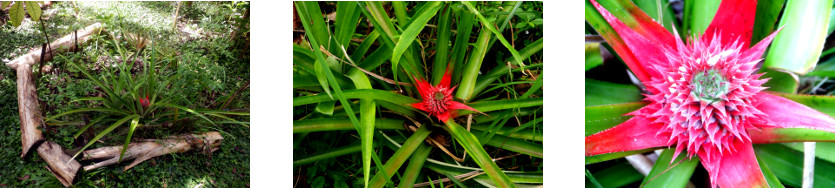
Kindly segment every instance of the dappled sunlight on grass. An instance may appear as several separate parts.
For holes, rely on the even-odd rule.
[[[124,21],[131,26],[151,30],[157,33],[162,33],[170,31],[173,27],[174,19],[173,21],[174,8],[176,7],[175,2],[77,2],[80,11],[92,13],[87,16],[104,15],[111,15]],[[167,10],[163,10],[160,8],[149,8],[148,3],[171,3],[171,8]]]

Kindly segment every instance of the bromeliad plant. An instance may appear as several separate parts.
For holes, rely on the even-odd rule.
[[[541,24],[513,24],[522,21],[518,15],[523,14],[530,19],[542,18],[541,3],[537,2],[309,2],[294,2],[298,17],[294,47],[294,166],[299,167],[299,185],[309,184],[313,187],[327,185],[341,186],[340,182],[353,182],[353,186],[379,187],[396,184],[407,188],[426,181],[449,178],[439,184],[450,184],[513,187],[518,184],[542,184],[542,97],[541,38]],[[329,172],[324,176],[323,171],[339,167],[334,162],[346,165],[344,175]],[[527,29],[525,37],[519,29]],[[479,70],[491,70],[480,75]],[[336,157],[355,153],[349,157]],[[505,156],[529,155],[524,157]]]
[[[802,31],[792,27],[803,27],[790,21],[800,3],[789,0],[780,27],[773,27],[775,19],[760,15],[781,11],[782,5],[774,5],[772,1],[761,5],[755,0],[723,0],[703,33],[694,26],[684,32],[701,34],[683,41],[678,33],[677,25],[670,23],[668,29],[653,20],[630,1],[602,1],[588,0],[586,4],[586,20],[625,63],[644,90],[647,102],[586,107],[586,127],[585,152],[587,164],[638,153],[660,147],[670,148],[673,152],[665,152],[641,185],[670,185],[663,182],[652,184],[657,177],[661,181],[682,174],[692,173],[696,163],[700,162],[707,169],[712,187],[756,187],[781,186],[758,157],[752,144],[806,141],[835,141],[835,118],[800,103],[803,97],[763,91],[769,87],[784,88],[778,84],[765,84],[776,81],[782,83],[787,80],[774,75],[775,69],[781,70],[778,74],[804,74],[813,67],[791,64],[807,64],[805,61],[778,63],[779,58],[772,55],[810,55],[797,53],[788,53],[784,41],[800,32],[825,31],[825,26]],[[772,46],[761,73],[757,73],[765,51],[776,35],[779,46]],[[587,80],[587,89],[607,85],[616,85]],[[604,109],[620,113],[631,111],[624,118],[606,114]],[[778,7],[770,12],[756,12],[761,7]],[[602,122],[588,120],[604,120],[603,116],[623,120]],[[755,45],[752,39],[754,35],[764,37]],[[815,60],[822,47],[821,42],[816,49]],[[752,29],[772,25],[760,32]],[[669,169],[674,169],[671,174],[663,175]],[[686,156],[676,158],[685,150]],[[690,17],[689,21],[694,22],[699,19]],[[811,135],[826,135],[821,137],[808,137]]]
[[[87,113],[94,117],[73,136],[77,138],[90,128],[101,130],[73,155],[73,159],[97,141],[118,128],[128,125],[124,143],[120,156],[120,161],[135,131],[141,126],[171,124],[179,123],[192,120],[196,118],[213,125],[223,123],[234,123],[247,126],[247,123],[236,120],[226,115],[248,115],[248,113],[193,109],[180,104],[173,95],[179,92],[178,88],[172,86],[172,82],[177,80],[177,75],[170,71],[171,67],[158,65],[168,65],[174,59],[161,59],[152,46],[149,51],[137,49],[137,53],[129,53],[115,35],[109,35],[112,40],[108,41],[108,46],[115,47],[118,57],[106,50],[104,55],[97,56],[103,63],[91,66],[99,68],[98,73],[88,71],[88,66],[72,61],[65,62],[81,73],[97,87],[98,96],[82,98],[72,101],[77,108],[50,117],[45,120],[48,125],[63,125],[74,124],[79,117],[70,117],[70,114]],[[72,119],[69,121],[61,120]]]

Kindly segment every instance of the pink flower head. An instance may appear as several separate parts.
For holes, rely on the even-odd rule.
[[[419,78],[415,78],[416,87],[422,100],[421,102],[411,104],[411,106],[429,113],[431,115],[436,117],[441,121],[446,122],[450,119],[455,117],[456,113],[451,110],[459,109],[463,109],[478,112],[480,112],[464,104],[452,100],[453,98],[452,93],[456,86],[449,89],[450,81],[450,72],[448,68],[438,86],[433,86],[425,80]]]
[[[757,0],[723,0],[713,20],[702,37],[684,42],[675,34],[670,33],[639,10],[627,10],[637,18],[628,26],[615,17],[594,0],[589,0],[617,33],[618,38],[601,33],[649,91],[645,100],[651,102],[647,106],[628,114],[634,117],[610,129],[586,137],[586,156],[659,147],[675,147],[676,155],[686,150],[689,157],[698,156],[710,175],[712,186],[731,187],[748,187],[767,186],[751,144],[779,142],[770,130],[786,128],[807,128],[835,132],[835,119],[808,107],[778,96],[762,92],[766,88],[762,86],[768,79],[760,79],[761,74],[756,74],[756,67],[768,45],[779,30],[749,48]]]

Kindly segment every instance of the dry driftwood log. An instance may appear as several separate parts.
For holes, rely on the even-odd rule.
[[[97,23],[87,27],[80,31],[63,37],[51,43],[48,48],[55,49],[50,51],[40,49],[36,49],[6,64],[17,71],[17,85],[20,121],[21,127],[22,150],[21,157],[25,157],[35,146],[40,155],[48,164],[48,168],[64,186],[71,186],[80,165],[77,161],[71,159],[63,150],[60,146],[53,142],[49,141],[45,142],[40,129],[43,125],[43,121],[42,114],[39,108],[39,102],[32,74],[32,66],[36,63],[51,60],[54,55],[60,52],[73,49],[77,46],[75,42],[84,42],[93,34],[101,31],[101,24]]]
[[[32,75],[31,64],[21,64],[17,66],[17,84],[18,102],[21,131],[22,145],[22,152],[21,157],[24,157],[31,150],[33,145],[44,140],[41,132],[38,128],[43,125],[43,120],[39,108],[39,102]]]
[[[122,170],[125,171],[142,162],[148,159],[159,156],[172,153],[181,153],[193,150],[197,151],[212,152],[218,149],[223,138],[218,132],[210,132],[198,135],[183,135],[163,139],[134,143],[129,144],[128,149],[126,150],[122,160],[127,160],[136,159]],[[82,160],[88,160],[101,161],[90,165],[84,166],[84,170],[88,171],[97,168],[118,163],[123,145],[105,147],[84,151]]]
[[[47,169],[64,185],[68,187],[72,185],[75,176],[77,172],[80,167],[80,163],[70,158],[72,157],[64,152],[60,145],[52,141],[46,141],[37,148],[38,153],[42,158],[48,164]]]
[[[19,57],[6,64],[15,69],[21,65],[31,65],[41,62],[41,55],[43,52],[43,61],[51,61],[55,54],[71,50],[76,50],[76,43],[83,43],[87,41],[91,35],[100,33],[103,29],[101,23],[95,23],[73,33],[63,37],[50,43],[48,50],[37,49],[32,50],[26,54]]]
[[[20,123],[21,123],[22,151],[21,157],[24,157],[32,148],[32,146],[37,144],[43,140],[42,133],[38,128],[43,125],[43,119],[40,110],[38,109],[39,103],[33,80],[31,67],[36,63],[40,63],[42,58],[45,61],[51,60],[58,52],[75,49],[75,41],[82,42],[86,41],[93,34],[101,31],[101,23],[95,23],[77,32],[63,37],[51,43],[50,48],[56,50],[48,51],[40,58],[44,50],[40,49],[33,50],[26,54],[21,56],[6,64],[17,71],[17,81]]]

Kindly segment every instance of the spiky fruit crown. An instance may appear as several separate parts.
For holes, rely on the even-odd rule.
[[[710,161],[724,153],[736,151],[734,145],[752,142],[746,130],[757,125],[767,124],[766,115],[754,107],[756,100],[753,96],[766,88],[761,86],[768,79],[757,79],[763,74],[754,74],[756,64],[760,61],[760,57],[746,54],[760,54],[758,53],[743,53],[738,41],[730,45],[721,45],[716,35],[711,41],[705,38],[691,41],[686,45],[678,38],[676,49],[668,48],[664,52],[667,58],[656,63],[655,69],[660,77],[654,77],[647,84],[649,89],[659,91],[646,97],[653,103],[647,108],[634,112],[634,115],[643,115],[662,125],[658,135],[669,135],[668,145],[677,145],[676,154],[680,153],[683,149],[687,149],[689,156],[698,155],[703,156],[703,160]]]

